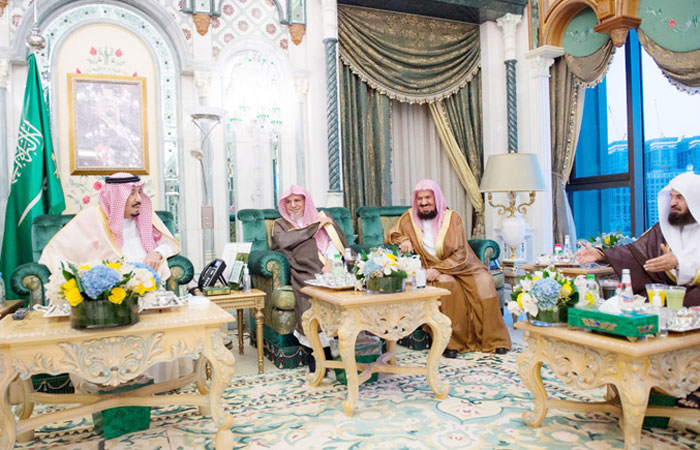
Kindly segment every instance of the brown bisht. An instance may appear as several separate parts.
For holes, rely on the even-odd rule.
[[[668,245],[665,240],[658,222],[633,243],[622,246],[605,249],[599,249],[620,278],[623,267],[630,269],[634,294],[646,295],[645,285],[649,283],[660,283],[670,285],[676,285],[675,278],[671,272],[647,272],[644,268],[644,263],[648,260],[662,255],[661,244]],[[700,306],[700,287],[696,285],[685,285],[687,290],[684,300],[684,306]]]
[[[452,335],[446,348],[463,352],[474,351],[493,352],[498,348],[511,348],[511,340],[500,310],[498,295],[491,275],[469,246],[461,217],[453,211],[446,211],[435,242],[436,256],[432,256],[424,249],[422,230],[413,222],[412,208],[405,212],[390,231],[388,238],[390,244],[398,245],[407,238],[411,241],[415,252],[420,256],[423,266],[437,270],[441,274],[437,281],[429,284],[450,290],[451,295],[442,298],[440,310],[452,320]]]
[[[271,239],[272,243],[271,249],[286,255],[291,271],[291,282],[295,295],[296,304],[295,308],[296,324],[296,330],[303,335],[301,316],[311,306],[308,297],[299,291],[306,285],[304,281],[314,279],[315,274],[321,272],[326,259],[320,254],[314,237],[318,230],[319,223],[315,222],[301,228],[294,228],[286,219],[280,218],[273,223]],[[334,220],[332,226],[326,225],[325,230],[329,235],[331,240],[342,256],[344,249],[348,246],[346,236]]]

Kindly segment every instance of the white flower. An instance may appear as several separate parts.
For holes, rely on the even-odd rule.
[[[509,312],[512,314],[519,316],[523,314],[523,310],[519,307],[517,302],[515,301],[509,301],[507,305]]]
[[[387,267],[389,266],[385,267],[383,271],[384,275],[388,276],[391,275],[392,272],[391,267]]]
[[[536,300],[534,297],[527,293],[523,293],[521,299],[520,299],[523,306],[523,310],[532,316],[536,316],[539,312]]]
[[[523,291],[526,292],[528,292],[532,287],[534,283],[531,279],[529,279],[525,278],[525,279],[520,280],[520,287],[521,285]]]
[[[58,271],[50,275],[49,279],[49,283],[45,285],[45,292],[50,304],[58,303],[66,300],[62,290],[62,286],[66,281],[62,273]]]

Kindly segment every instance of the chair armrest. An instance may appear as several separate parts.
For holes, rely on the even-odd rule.
[[[497,259],[500,255],[500,248],[497,242],[490,239],[470,239],[468,242],[473,251],[482,262],[488,268],[490,264],[491,260]]]
[[[44,299],[44,285],[49,283],[50,270],[45,265],[33,262],[20,265],[13,272],[11,276],[10,283],[12,290],[18,295],[24,297],[29,296],[34,304],[44,304],[48,303]]]
[[[171,272],[171,277],[166,282],[166,287],[177,294],[179,293],[178,286],[187,284],[193,279],[194,273],[194,269],[193,265],[189,259],[180,255],[176,255],[171,257],[167,260],[169,268]]]
[[[288,285],[290,281],[290,268],[286,257],[281,253],[268,250],[262,250],[258,251],[253,251],[249,254],[248,261],[248,265],[251,275],[255,275],[273,279],[273,287],[278,287]]]

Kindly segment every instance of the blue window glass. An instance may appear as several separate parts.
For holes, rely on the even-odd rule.
[[[627,235],[631,235],[630,212],[630,190],[626,187],[575,191],[569,194],[577,235],[581,240],[596,236],[602,232],[608,232],[619,231]]]

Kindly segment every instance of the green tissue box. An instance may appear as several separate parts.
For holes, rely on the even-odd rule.
[[[126,434],[149,429],[150,425],[150,421],[151,407],[131,406],[106,409],[98,413],[93,413],[94,431],[99,434],[103,432],[106,440],[112,439]],[[100,394],[111,394],[131,391],[147,385],[153,384],[153,379],[146,383],[126,385],[109,391],[99,391]]]
[[[355,347],[355,359],[357,363],[373,363],[382,355],[382,341],[377,339],[361,342],[358,340]],[[347,381],[346,374],[344,369],[334,369],[337,381],[347,386]],[[373,382],[378,380],[378,373],[373,373],[367,381],[368,382]],[[334,357],[334,360],[340,360],[340,357]],[[358,373],[362,373],[362,370],[358,368]],[[336,343],[332,342],[332,347]]]
[[[651,334],[658,332],[658,316],[650,314],[618,315],[604,313],[599,311],[596,307],[589,306],[581,308],[569,308],[568,313],[568,323],[573,326],[586,328],[597,331],[633,338]]]

